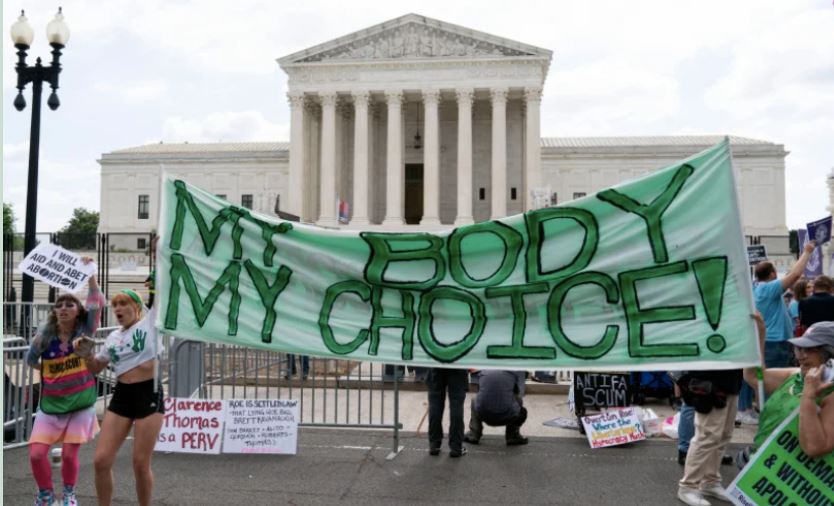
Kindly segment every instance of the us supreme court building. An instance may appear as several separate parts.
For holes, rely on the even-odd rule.
[[[639,176],[699,152],[730,135],[745,236],[771,242],[769,254],[788,253],[785,217],[785,146],[773,142],[733,136],[731,131],[702,136],[604,137],[542,137],[540,109],[548,88],[558,88],[558,75],[547,79],[553,51],[414,14],[409,14],[277,59],[277,63],[287,76],[291,126],[289,139],[268,139],[253,143],[155,144],[124,148],[101,155],[101,232],[149,232],[157,226],[160,172],[180,178],[235,203],[269,215],[282,211],[296,215],[304,222],[338,228],[396,231],[437,230],[496,218],[593,195],[596,191]]]

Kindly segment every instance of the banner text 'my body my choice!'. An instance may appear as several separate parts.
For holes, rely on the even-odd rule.
[[[364,232],[360,235],[370,249],[362,277],[335,282],[324,290],[317,323],[323,343],[332,354],[348,355],[362,348],[370,357],[378,354],[382,328],[402,329],[401,360],[412,360],[415,339],[430,358],[441,363],[453,363],[474,349],[487,328],[489,318],[484,301],[504,299],[511,311],[512,331],[503,344],[491,344],[486,350],[487,359],[555,359],[560,352],[577,359],[593,361],[604,356],[614,347],[620,334],[620,325],[608,324],[594,344],[581,344],[571,339],[563,329],[561,309],[569,291],[584,285],[596,286],[605,304],[619,309],[625,317],[628,352],[630,357],[698,357],[701,352],[698,342],[649,343],[644,339],[643,326],[650,323],[695,320],[695,306],[641,307],[636,283],[693,272],[711,328],[718,328],[728,265],[724,255],[670,262],[661,219],[695,169],[686,163],[678,168],[664,190],[649,202],[639,202],[612,189],[598,193],[596,199],[630,214],[643,225],[651,254],[646,267],[616,273],[616,279],[608,273],[586,270],[597,252],[599,229],[596,216],[588,209],[559,207],[530,211],[524,215],[524,227],[519,230],[495,220],[456,229],[446,237],[425,233],[384,233]],[[257,290],[264,313],[260,340],[269,344],[276,321],[276,302],[294,277],[291,269],[276,262],[275,234],[293,234],[290,223],[271,224],[252,217],[245,208],[225,207],[208,224],[183,183],[176,181],[176,217],[170,235],[171,282],[164,327],[176,329],[181,288],[190,300],[198,324],[202,327],[219,296],[227,289],[232,293],[228,314],[228,336],[236,335],[240,304],[239,283],[244,270]],[[204,299],[199,293],[185,257],[179,252],[187,214],[196,223],[206,255],[211,255],[225,223],[232,223],[233,257]],[[542,246],[548,239],[545,224],[562,219],[582,234],[582,243],[574,259],[551,270],[543,267]],[[329,322],[336,302],[340,297],[356,297],[370,308],[370,322],[350,339],[337,340]],[[469,326],[466,334],[452,343],[433,334],[433,307],[438,301],[454,302],[468,308]],[[527,316],[526,295],[547,293],[546,326],[553,345],[531,346],[524,344]],[[478,237],[496,239],[503,246],[494,253],[498,267],[486,277],[474,277],[467,268],[466,240],[478,242]],[[241,219],[258,223],[265,246],[257,261],[243,256]],[[422,278],[404,280],[388,272],[413,261],[432,266]],[[382,296],[393,291],[401,302],[398,314],[383,314]],[[718,354],[727,343],[716,333],[705,341],[710,350]],[[524,283],[506,284],[506,280],[519,266],[524,272]]]

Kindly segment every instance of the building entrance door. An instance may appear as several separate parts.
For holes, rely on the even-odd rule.
[[[423,180],[423,164],[405,164],[405,187],[404,210],[404,216],[406,224],[419,224],[423,214],[423,193],[424,189]]]

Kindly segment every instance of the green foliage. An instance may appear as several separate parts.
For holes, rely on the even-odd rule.
[[[16,218],[14,214],[13,206],[11,204],[3,203],[3,232],[4,236],[12,234],[15,232],[15,224]]]
[[[70,250],[91,250],[96,248],[96,236],[99,220],[99,212],[88,210],[84,208],[76,208],[67,225],[58,231],[58,243],[63,247]]]

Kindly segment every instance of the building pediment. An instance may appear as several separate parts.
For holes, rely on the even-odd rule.
[[[534,57],[545,58],[549,61],[552,55],[551,51],[491,35],[415,14],[410,14],[278,59],[281,66],[314,63],[326,63],[392,60],[460,59]]]

